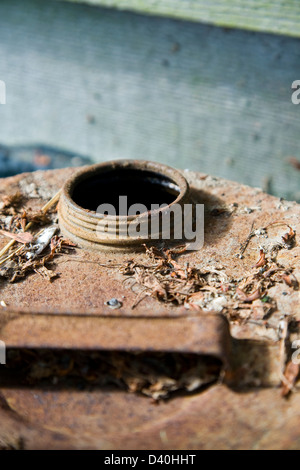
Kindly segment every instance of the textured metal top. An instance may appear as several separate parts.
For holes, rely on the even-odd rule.
[[[277,305],[266,316],[259,298],[250,301],[236,294],[232,300],[226,294],[208,297],[203,304],[176,306],[148,295],[132,310],[137,294],[124,280],[124,275],[108,265],[127,263],[129,254],[93,253],[78,249],[74,253],[57,257],[54,268],[60,276],[50,282],[35,273],[16,283],[1,281],[1,299],[7,306],[0,311],[0,337],[9,347],[77,349],[103,349],[137,351],[176,351],[212,355],[229,364],[222,383],[190,396],[177,396],[157,407],[138,395],[97,389],[81,391],[61,388],[26,388],[6,384],[0,391],[2,399],[0,441],[4,447],[47,448],[160,448],[300,448],[300,435],[297,424],[299,394],[295,391],[288,402],[281,398],[279,390],[284,364],[290,359],[284,343],[298,338],[297,323],[300,319],[299,304],[299,291],[282,280],[269,287],[267,293]],[[277,260],[285,271],[291,270],[296,279],[300,279],[300,251],[298,242],[300,206],[292,202],[282,201],[259,190],[198,173],[184,172],[195,196],[206,205],[205,244],[201,251],[184,253],[177,259],[178,263],[221,273],[238,283],[253,272],[253,267],[259,263],[260,249],[267,253],[287,231],[286,227],[273,222],[287,223],[295,232],[295,243],[291,249],[284,248],[278,251]],[[20,191],[28,197],[27,207],[39,208],[58,191],[75,169],[66,169],[20,175],[2,180],[0,196]],[[293,319],[297,326],[289,338],[281,336],[283,325]],[[146,261],[146,253],[129,256],[142,263]],[[114,298],[118,300],[120,308],[111,309],[108,301]],[[8,239],[1,237],[0,249]],[[266,235],[260,228],[269,226]],[[219,313],[227,317],[230,333],[226,322]],[[221,296],[223,304],[216,302]]]

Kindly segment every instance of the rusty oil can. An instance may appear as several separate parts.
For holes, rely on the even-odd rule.
[[[252,188],[199,173],[177,171],[154,162],[118,161],[77,170],[66,169],[23,174],[1,180],[2,216],[1,248],[7,245],[6,232],[23,233],[26,222],[33,223],[27,231],[37,237],[40,210],[63,187],[57,213],[53,209],[45,228],[58,224],[55,243],[68,238],[71,244],[56,253],[54,243],[45,248],[46,258],[27,274],[23,248],[19,243],[1,257],[1,277],[0,339],[6,346],[6,366],[1,365],[0,406],[0,447],[4,449],[74,449],[294,449],[300,448],[299,415],[298,368],[293,362],[293,345],[299,338],[299,298],[298,283],[300,267],[298,242],[300,206],[295,203],[283,201]],[[125,188],[122,170],[130,168],[130,196],[144,190],[151,202],[152,195],[172,187],[174,199],[183,204],[191,199],[205,205],[205,243],[201,250],[178,253],[167,247],[151,251],[151,246],[141,247],[146,240],[125,240],[119,245],[95,238],[95,209],[85,197],[99,176],[99,167],[111,198]],[[18,253],[3,263],[20,246],[21,266],[13,280],[8,272],[16,266]],[[19,208],[12,200],[16,193],[22,200]],[[196,275],[198,284],[196,289],[189,283]],[[183,287],[173,293],[174,282]],[[151,370],[151,384],[146,376]],[[52,245],[54,256],[49,258]]]

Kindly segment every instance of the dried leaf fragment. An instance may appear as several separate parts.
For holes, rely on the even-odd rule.
[[[292,274],[284,274],[281,276],[284,281],[289,287],[293,287],[294,289],[298,289],[299,285],[298,281],[294,275],[294,274],[290,273]]]
[[[152,291],[153,295],[158,297],[159,298],[167,298],[166,292],[165,288],[161,285],[155,276],[150,274],[146,274],[148,275],[143,275],[143,285]]]
[[[300,367],[299,364],[297,364],[291,361],[290,360],[286,366],[282,379],[282,383],[281,394],[282,397],[287,397],[292,390],[295,384],[298,377],[300,371]]]
[[[293,229],[289,226],[289,232],[282,236],[282,240],[283,240],[285,244],[290,244],[294,241],[295,233]]]
[[[23,202],[24,198],[23,194],[19,191],[17,191],[17,192],[11,195],[6,195],[2,198],[2,202],[0,204],[0,210],[6,209],[9,208],[13,208],[15,209]]]
[[[261,291],[259,286],[254,292],[250,294],[246,294],[245,292],[238,288],[237,287],[236,292],[239,298],[244,302],[251,302],[253,301],[261,298]]]
[[[253,267],[257,268],[260,267],[264,266],[266,264],[266,260],[264,250],[262,249],[260,249],[260,257],[256,264]]]
[[[46,225],[51,223],[51,217],[46,213],[41,210],[38,210],[40,211],[29,213],[27,213],[27,219],[29,223],[40,225]]]
[[[74,243],[68,239],[61,238],[60,243],[61,241],[61,245],[69,247],[74,247],[74,248],[78,246],[76,245],[78,244]]]
[[[3,230],[0,230],[0,233],[3,235],[16,241],[24,244],[28,244],[32,242],[33,240],[33,236],[32,234],[28,232],[20,233],[14,233]]]
[[[45,266],[41,266],[36,268],[35,267],[34,271],[41,275],[43,278],[49,281],[50,281],[58,276],[58,273],[56,273],[52,270],[49,269]]]

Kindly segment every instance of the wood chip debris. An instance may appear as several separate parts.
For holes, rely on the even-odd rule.
[[[23,204],[25,199],[24,195],[20,192],[19,191],[11,195],[5,195],[0,203],[0,210],[2,214],[9,215],[15,215],[16,211],[19,207],[19,206]]]
[[[190,266],[188,262],[181,264],[176,258],[186,251],[184,247],[168,249],[159,249],[153,246],[149,247],[145,245],[146,254],[150,262],[142,264],[132,259],[128,260],[124,265],[118,268],[121,274],[126,275],[125,285],[133,290],[137,295],[136,300],[132,306],[134,308],[147,297],[153,297],[161,302],[184,306],[193,310],[223,313],[231,319],[238,319],[238,311],[242,308],[250,308],[254,317],[260,317],[265,321],[277,308],[276,302],[269,293],[269,289],[278,283],[286,283],[292,289],[297,290],[299,286],[296,278],[293,273],[293,268],[286,268],[280,265],[274,257],[273,249],[268,253],[260,249],[258,261],[242,279],[235,279],[226,274],[222,267],[218,269],[212,266]],[[260,313],[258,314],[258,304],[252,305],[256,301],[260,301],[259,305]],[[294,237],[295,233],[288,232]],[[260,315],[263,309],[264,315]]]
[[[57,201],[59,193],[40,210],[33,212],[29,210],[25,210],[21,207],[25,199],[19,192],[10,196],[4,196],[0,209],[0,234],[13,240],[1,251],[2,255],[0,259],[0,277],[7,280],[12,283],[26,277],[29,273],[36,273],[50,281],[60,275],[52,269],[55,265],[54,260],[55,256],[66,251],[68,252],[73,249],[76,245],[70,241],[58,236],[59,226],[54,222],[56,218],[55,208],[53,206]],[[13,251],[9,252],[12,248],[14,242],[23,244],[19,248]],[[44,229],[38,230],[41,226],[48,224]],[[27,231],[32,228],[31,232]]]

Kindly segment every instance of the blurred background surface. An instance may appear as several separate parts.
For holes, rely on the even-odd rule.
[[[195,170],[261,187],[272,194],[300,201],[299,139],[300,105],[291,104],[292,82],[300,78],[300,40],[287,34],[299,35],[290,9],[290,24],[282,16],[263,18],[263,12],[258,13],[263,19],[262,28],[255,28],[255,16],[249,19],[249,27],[260,31],[247,31],[247,8],[237,0],[232,5],[239,4],[243,22],[233,15],[232,26],[236,20],[236,28],[228,28],[173,18],[166,10],[164,17],[144,15],[142,9],[155,2],[142,2],[139,13],[100,6],[52,0],[0,0],[0,79],[6,83],[6,105],[0,105],[0,176],[37,169],[72,166],[120,158],[155,160],[178,168]],[[121,1],[109,2],[95,0],[89,3],[121,5]],[[161,6],[176,3],[162,0]],[[299,12],[300,4],[293,7]]]

